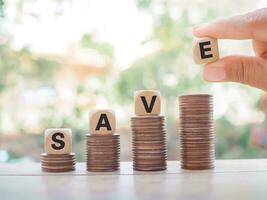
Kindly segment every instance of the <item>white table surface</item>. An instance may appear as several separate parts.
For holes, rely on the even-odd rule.
[[[98,199],[121,199],[125,200],[136,199],[149,199],[153,200],[160,199],[195,199],[199,200],[214,199],[234,200],[251,199],[267,199],[267,159],[254,159],[250,160],[216,160],[216,169],[200,171],[181,170],[179,161],[168,161],[168,170],[161,172],[133,172],[131,162],[122,162],[120,171],[112,173],[94,173],[86,172],[85,167],[85,163],[78,163],[76,171],[68,173],[47,173],[41,172],[40,163],[18,164],[10,164],[0,163],[0,200],[24,199],[31,200],[41,200],[45,199],[56,200],[63,200],[75,199],[79,200]]]

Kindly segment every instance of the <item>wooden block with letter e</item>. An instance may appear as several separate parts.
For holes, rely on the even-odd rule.
[[[206,37],[204,38],[200,38],[196,39],[193,43],[193,50],[194,60],[196,64],[200,64],[209,63],[213,62],[219,59],[219,55],[218,44],[217,39],[213,38]]]
[[[46,154],[70,154],[72,151],[72,133],[71,129],[65,128],[56,128],[54,129],[46,129],[45,132],[45,146],[44,144]]]
[[[160,92],[155,90],[140,90],[135,92],[134,97],[135,115],[139,116],[154,115],[159,115],[161,111],[161,99]]]
[[[90,134],[94,135],[95,134],[111,134],[115,133],[116,129],[116,123],[115,112],[112,110],[95,110],[90,113],[89,121],[90,129]]]

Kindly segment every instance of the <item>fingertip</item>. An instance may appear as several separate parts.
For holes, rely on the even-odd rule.
[[[216,61],[205,64],[205,68],[214,67],[224,67],[224,59],[222,58],[217,60]]]
[[[202,76],[205,81],[212,82],[221,82],[225,80],[226,79],[226,75],[225,71],[223,67],[207,67],[203,70],[203,74]]]
[[[205,77],[205,66],[203,70],[202,69],[202,73],[201,76],[202,80],[207,81]]]
[[[197,36],[195,37],[200,37],[207,36],[207,30],[206,32],[207,28],[206,29],[207,25],[206,23],[198,25],[197,25],[192,28],[192,31],[193,35]]]
[[[208,75],[207,68],[205,65],[202,71],[202,80],[209,82],[211,82],[209,76]]]
[[[261,57],[266,60],[267,60],[267,51],[263,53],[262,53]]]
[[[225,80],[226,79],[226,75],[225,71],[224,66],[219,60],[218,62],[210,63],[205,65],[202,74],[202,79],[209,82],[220,82]]]
[[[192,29],[192,32],[194,36],[199,37],[201,36],[201,31],[198,30],[201,30],[201,26],[197,25],[196,27],[195,25]]]

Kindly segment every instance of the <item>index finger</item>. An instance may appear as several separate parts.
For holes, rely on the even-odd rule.
[[[219,20],[213,23],[193,28],[193,34],[197,37],[212,37],[222,39],[254,39],[263,41],[267,41],[267,33],[266,35],[267,27],[267,9],[266,8],[258,10],[243,15],[239,15]]]

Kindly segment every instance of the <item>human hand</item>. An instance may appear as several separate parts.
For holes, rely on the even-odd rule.
[[[267,91],[267,8],[263,8],[246,14],[219,20],[213,23],[206,25],[204,25],[193,28],[193,34],[197,37],[211,37],[221,39],[231,39],[240,40],[251,39],[255,53],[255,56],[245,56],[235,55],[227,56],[205,66],[203,72],[203,79],[210,82],[220,82],[231,81],[246,84]]]

